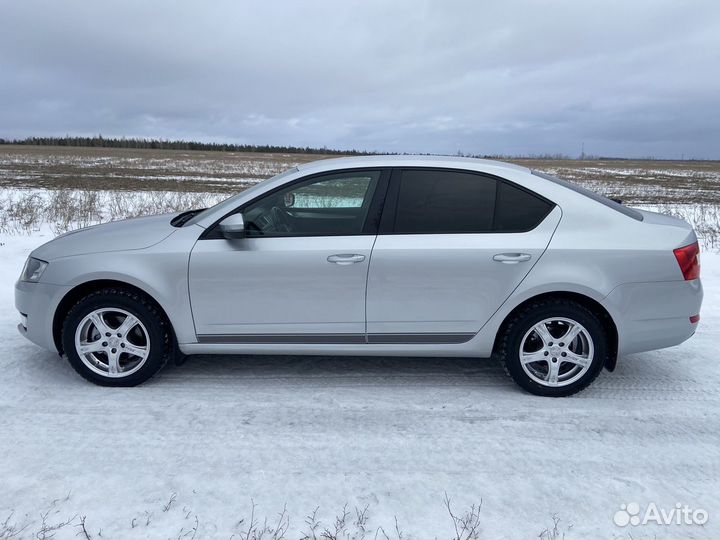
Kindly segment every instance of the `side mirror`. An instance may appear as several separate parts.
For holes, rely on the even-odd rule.
[[[230,240],[237,239],[241,239],[246,236],[245,231],[244,219],[241,213],[235,213],[222,220],[219,224],[219,228],[224,238]]]

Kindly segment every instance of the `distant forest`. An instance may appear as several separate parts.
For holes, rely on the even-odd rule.
[[[370,155],[375,153],[355,150],[339,150],[335,149],[288,146],[219,143],[138,138],[106,138],[99,135],[94,137],[30,137],[23,139],[6,139],[0,138],[0,145],[62,146],[71,147],[86,147],[109,148],[185,150],[213,151],[224,152],[253,152],[276,153],[311,154],[363,155]]]
[[[0,145],[51,146],[142,149],[214,151],[219,152],[248,152],[302,154],[318,154],[352,156],[388,154],[398,154],[394,152],[361,151],[353,149],[347,150],[324,148],[269,145],[239,144],[140,138],[108,138],[99,135],[91,137],[76,137],[72,136],[56,137],[30,137],[22,139],[10,139],[0,138]],[[523,155],[501,154],[474,154],[459,151],[453,155],[464,157],[509,160],[536,159],[547,160],[608,160],[621,161],[637,159],[641,160],[676,161],[676,159],[647,156],[633,158],[629,157],[617,157],[587,154],[583,151],[579,156],[573,157],[560,153],[527,154]],[[684,153],[680,161],[707,161],[694,158],[685,159]]]
[[[227,152],[249,152],[272,153],[305,154],[318,154],[352,156],[387,154],[398,154],[393,152],[377,152],[361,151],[353,149],[349,150],[290,146],[212,143],[192,141],[154,139],[140,138],[107,138],[100,135],[92,137],[30,137],[22,139],[6,139],[0,138],[0,145],[56,146],[67,147],[125,148],[132,149],[189,150]],[[547,159],[571,159],[565,154],[549,154],[520,156],[504,155],[476,154],[458,152],[454,155],[465,157],[499,159],[520,159],[524,158]]]

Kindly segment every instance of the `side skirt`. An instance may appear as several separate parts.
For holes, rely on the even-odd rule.
[[[464,343],[475,337],[474,333],[416,333],[406,334],[384,333],[377,333],[373,334],[224,334],[209,334],[197,335],[198,343],[205,344],[367,344],[455,344]]]

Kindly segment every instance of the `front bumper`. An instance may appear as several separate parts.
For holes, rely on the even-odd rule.
[[[620,355],[664,348],[680,344],[692,336],[699,325],[690,322],[690,318],[700,313],[703,296],[702,282],[698,279],[690,281],[627,283],[617,287],[601,302],[615,320],[618,332],[618,347]]]
[[[19,313],[20,321],[18,328],[21,334],[34,343],[46,349],[57,352],[53,337],[53,318],[58,304],[69,288],[40,282],[36,283],[17,281],[15,285],[15,306]]]

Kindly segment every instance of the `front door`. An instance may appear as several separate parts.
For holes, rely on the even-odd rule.
[[[197,242],[191,254],[189,269],[190,295],[196,330],[200,342],[231,343],[365,343],[365,295],[368,266],[375,236],[369,213],[381,175],[380,170],[352,170],[325,174],[302,180],[260,197],[239,209],[244,216],[247,238],[230,241],[211,233]]]
[[[367,330],[369,343],[459,343],[472,338],[522,281],[545,250],[559,221],[561,213],[552,203],[514,184],[489,176],[460,171],[436,169],[412,169],[394,173],[387,198],[386,211],[372,254],[367,293]]]

